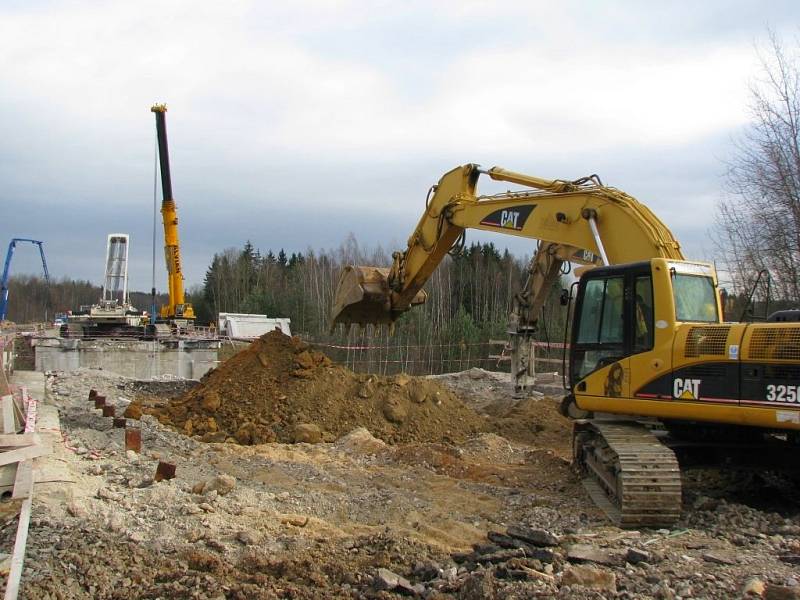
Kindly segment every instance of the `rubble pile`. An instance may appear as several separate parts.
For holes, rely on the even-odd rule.
[[[274,442],[290,443],[331,441],[358,427],[365,427],[375,436],[389,443],[420,441],[462,442],[471,435],[487,429],[487,420],[465,406],[452,392],[433,381],[401,375],[389,377],[357,374],[331,362],[329,358],[297,338],[274,331],[263,336],[204,376],[199,385],[170,402],[141,400],[132,406],[126,416],[135,417],[141,412],[155,415],[160,422],[208,442],[234,441],[246,445]]]

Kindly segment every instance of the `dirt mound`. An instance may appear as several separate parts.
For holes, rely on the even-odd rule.
[[[144,402],[137,403],[145,413],[154,414],[163,423],[178,429],[189,435],[199,435],[206,441],[225,441],[231,438],[242,445],[271,442],[332,441],[358,427],[365,427],[375,436],[389,443],[418,441],[461,442],[473,434],[487,429],[487,420],[463,405],[451,392],[432,381],[401,375],[390,377],[357,374],[331,362],[329,358],[300,340],[275,331],[267,334],[205,375],[198,386],[166,404],[154,405]]]
[[[571,457],[572,422],[560,414],[558,410],[559,401],[546,397],[541,399],[524,399],[510,406],[501,401],[486,407],[485,412],[490,416],[490,430],[510,440],[551,449],[563,457]]]

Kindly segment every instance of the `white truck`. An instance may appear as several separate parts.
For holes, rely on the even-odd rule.
[[[291,335],[290,318],[270,318],[266,315],[237,313],[219,313],[218,324],[218,332],[220,336],[225,336],[234,339],[251,340],[276,329],[287,335]]]

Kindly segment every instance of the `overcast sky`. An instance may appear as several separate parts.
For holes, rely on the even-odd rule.
[[[400,246],[418,220],[428,187],[450,168],[468,162],[500,166],[548,178],[573,179],[593,172],[649,205],[675,233],[690,258],[713,258],[708,235],[732,139],[747,123],[748,84],[759,71],[755,48],[766,40],[768,27],[791,41],[800,21],[799,1],[614,2],[342,1],[117,2],[4,0],[0,6],[0,244],[18,236],[44,240],[51,274],[101,282],[106,234],[119,231],[131,234],[131,288],[150,289],[155,130],[150,104],[166,101],[173,180],[187,284],[200,283],[214,253],[249,240],[258,248],[297,251],[337,246],[351,231],[363,245]],[[33,247],[19,247],[11,273],[39,273]],[[504,236],[472,233],[468,239],[489,239],[520,254],[530,253],[532,243]],[[159,214],[157,288],[166,288]]]

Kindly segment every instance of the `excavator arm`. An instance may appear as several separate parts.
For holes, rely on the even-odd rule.
[[[550,285],[557,276],[562,263],[566,261],[589,265],[615,264],[659,257],[683,259],[679,244],[665,225],[645,206],[621,191],[603,186],[595,175],[575,181],[546,180],[495,167],[486,171],[474,164],[467,164],[447,172],[429,193],[424,212],[404,251],[394,253],[392,268],[349,266],[342,272],[334,299],[333,323],[385,324],[393,322],[412,306],[425,302],[424,285],[446,254],[458,244],[466,229],[478,229],[540,240],[539,249],[532,262],[528,284],[519,296],[515,307],[518,323],[530,328],[535,321]],[[487,196],[477,196],[477,182],[482,173],[493,179],[521,185],[528,189]]]

